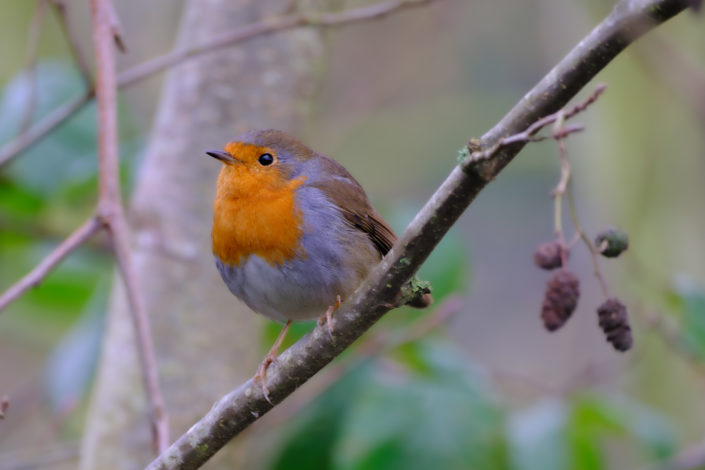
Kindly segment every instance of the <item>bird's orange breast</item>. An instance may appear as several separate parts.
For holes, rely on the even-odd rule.
[[[224,264],[239,265],[249,256],[255,254],[266,260],[271,264],[280,264],[294,257],[297,253],[303,231],[303,221],[301,211],[296,207],[295,194],[297,188],[303,184],[302,178],[287,181],[279,174],[271,172],[266,174],[250,171],[245,165],[224,165],[218,179],[218,188],[214,206],[214,221],[212,233],[213,252]]]

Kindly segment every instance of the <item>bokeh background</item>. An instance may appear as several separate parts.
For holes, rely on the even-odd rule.
[[[572,319],[556,333],[545,332],[538,315],[548,274],[535,268],[530,257],[536,245],[553,237],[553,207],[550,193],[560,174],[554,142],[531,144],[475,201],[420,272],[434,284],[436,311],[395,310],[323,374],[323,378],[254,428],[258,441],[247,456],[249,468],[377,469],[382,468],[565,469],[684,468],[690,451],[704,453],[705,425],[705,216],[705,33],[703,16],[688,11],[654,31],[616,59],[580,96],[586,96],[598,81],[608,83],[606,95],[577,119],[587,130],[568,139],[568,154],[574,170],[574,192],[581,223],[591,237],[606,226],[617,225],[630,234],[630,250],[618,259],[599,263],[610,287],[628,306],[636,346],[624,355],[613,350],[598,327],[595,309],[602,301],[586,248],[578,243],[571,254],[570,267],[581,279],[581,301]],[[342,162],[363,185],[375,205],[400,233],[456,163],[457,152],[469,138],[483,134],[613,7],[612,2],[587,0],[476,1],[440,0],[429,7],[400,12],[382,20],[326,30],[320,86],[307,111],[302,141]],[[0,468],[75,468],[102,341],[114,262],[100,237],[74,253],[40,285],[0,314],[0,393],[11,399],[6,418],[0,421]],[[12,285],[93,212],[97,185],[95,108],[92,104],[0,171],[0,289]],[[18,134],[30,87],[24,68],[35,1],[0,0],[0,144]],[[128,42],[129,53],[118,57],[121,70],[172,48],[183,1],[154,0],[150,2],[115,2]],[[83,85],[56,18],[48,11],[41,30],[35,76],[37,93],[33,122],[82,90]],[[134,185],[159,98],[162,74],[120,92],[120,130],[123,185],[127,199]],[[87,2],[69,2],[77,33],[90,53],[90,28]],[[419,338],[412,335],[415,323],[438,314],[438,308],[454,314]],[[262,354],[280,327],[260,319]]]

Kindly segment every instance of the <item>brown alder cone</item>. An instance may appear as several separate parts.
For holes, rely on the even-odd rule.
[[[624,352],[628,350],[632,347],[633,341],[626,308],[618,298],[610,298],[601,304],[597,310],[599,321],[599,325],[605,333],[607,341],[611,343],[616,350]]]
[[[551,270],[562,266],[562,258],[561,254],[562,250],[560,243],[554,240],[555,241],[546,242],[539,245],[534,252],[533,257],[535,265],[542,269]],[[568,252],[566,251],[565,255],[568,256]]]
[[[548,331],[554,331],[563,326],[576,308],[580,293],[579,284],[579,280],[569,271],[562,269],[554,275],[552,279],[548,282],[542,306],[541,317],[545,326]]]

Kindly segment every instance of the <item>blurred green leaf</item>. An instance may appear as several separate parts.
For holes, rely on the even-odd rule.
[[[272,470],[287,470],[296,468],[326,470],[334,468],[332,464],[334,445],[339,438],[342,427],[350,410],[349,400],[356,395],[369,379],[372,364],[367,362],[344,376],[313,402],[294,419],[286,432],[285,441],[271,467]]]
[[[609,397],[579,395],[567,401],[555,399],[542,401],[514,415],[510,421],[509,431],[513,468],[517,470],[555,470],[567,468],[574,470],[599,470],[608,468],[606,445],[609,441],[615,441],[622,445],[633,445],[636,450],[643,449],[650,460],[654,458],[665,459],[675,451],[675,435],[667,420],[654,411],[632,399],[620,400]]]
[[[429,375],[433,373],[433,364],[430,363],[424,352],[423,348],[418,341],[412,341],[403,344],[391,351],[390,354],[394,359],[417,374],[422,375]]]
[[[549,399],[539,402],[522,411],[515,413],[509,421],[508,432],[512,468],[516,470],[560,470],[568,468],[568,458],[567,437],[565,433],[565,427],[569,411],[563,402],[556,399]]]
[[[619,434],[623,431],[623,425],[620,421],[620,415],[600,400],[595,398],[581,398],[573,402],[570,416],[567,422],[567,427],[566,431],[569,441],[571,456],[571,468],[578,470],[600,470],[605,468],[605,460],[602,454],[602,442],[604,438],[612,433]]]
[[[5,173],[20,182],[23,186],[37,194],[48,196],[56,191],[59,186],[69,180],[85,178],[96,171],[97,165],[95,156],[96,138],[95,106],[91,104],[83,109],[45,138],[11,162]],[[36,71],[36,116],[44,116],[68,100],[73,99],[81,93],[84,87],[82,79],[76,69],[61,62],[39,62]],[[0,142],[6,142],[15,137],[18,130],[18,117],[23,115],[29,96],[30,87],[24,74],[19,74],[4,88],[0,108]]]
[[[45,388],[53,410],[57,412],[67,412],[77,405],[85,395],[92,381],[100,353],[101,344],[109,283],[101,282],[87,306],[83,311],[79,320],[62,339],[52,353],[47,362],[44,373]]]
[[[507,467],[503,434],[503,414],[497,400],[481,375],[469,367],[460,352],[448,345],[427,341],[419,346],[418,353],[424,355],[433,372],[421,375],[398,367],[389,369],[389,364],[380,360],[367,362],[349,374],[313,403],[301,419],[306,424],[297,426],[293,439],[286,443],[274,468],[360,469],[425,469],[432,468],[455,469],[502,469]],[[303,457],[304,443],[309,443],[308,453]],[[317,442],[322,432],[325,437],[324,442]]]
[[[49,274],[38,287],[29,291],[25,296],[30,301],[41,308],[35,315],[41,317],[61,315],[61,311],[67,312],[71,318],[75,318],[91,296],[99,281],[100,275],[106,273],[110,265],[110,260],[90,252],[78,251],[73,253],[54,271]],[[53,246],[46,249],[53,249]]]
[[[93,180],[97,171],[96,142],[97,130],[95,104],[90,102],[69,119],[14,160],[5,171],[6,175],[12,178],[27,190],[46,197],[55,195],[58,190],[70,184],[84,185]],[[55,61],[41,61],[36,66],[36,97],[35,118],[45,116],[60,106],[82,94],[85,87],[84,82],[76,68],[63,62]],[[5,143],[16,137],[18,131],[19,117],[23,115],[29,98],[30,88],[25,74],[20,73],[4,87],[0,101],[0,143]],[[134,137],[136,131],[127,111],[119,100],[119,123],[123,171],[135,161],[133,157],[142,142]],[[129,169],[120,173],[124,184],[128,178]]]
[[[292,345],[315,327],[317,321],[306,321],[304,322],[293,322],[284,340],[280,349],[280,352],[284,350]],[[272,321],[266,321],[263,328],[262,341],[262,345],[263,357],[275,341],[277,337],[284,327],[284,325],[280,323]]]
[[[337,445],[336,469],[423,469],[434,468],[455,469],[506,468],[506,460],[503,436],[503,415],[496,398],[479,373],[469,368],[459,351],[444,343],[425,341],[419,343],[419,349],[433,370],[431,374],[400,373],[394,370],[387,370],[381,361],[370,378],[371,382],[352,399],[351,409]]]
[[[4,169],[0,186],[0,262],[3,267],[0,278],[3,285],[9,285],[27,273],[66,236],[91,214],[97,197],[96,125],[94,105],[88,105],[14,160]],[[35,289],[30,290],[12,308],[24,310],[23,319],[41,319],[49,325],[65,324],[66,319],[73,320],[92,293],[99,275],[106,272],[111,265],[108,257],[80,250],[70,256]],[[83,92],[85,85],[76,69],[67,63],[55,61],[42,61],[36,65],[36,105],[34,115],[36,121]],[[0,142],[5,143],[17,136],[20,117],[24,114],[30,91],[25,74],[19,74],[4,87],[0,99]],[[128,113],[120,109],[121,155],[133,155],[139,143]],[[127,182],[132,172],[134,158],[121,158],[121,179]]]
[[[675,435],[667,420],[654,411],[632,399],[620,399],[589,396],[581,396],[574,401],[568,433],[571,437],[571,443],[573,450],[573,469],[605,469],[602,447],[607,440],[617,440],[622,443],[631,441],[639,448],[646,450],[650,458],[667,458],[675,449]]]
[[[667,300],[672,310],[679,315],[680,323],[680,335],[685,346],[693,353],[701,359],[705,361],[705,289],[701,286],[686,278],[681,278],[676,280],[672,289],[667,294]]]
[[[633,400],[624,398],[619,405],[624,415],[622,421],[624,427],[648,453],[652,457],[660,460],[664,460],[672,456],[677,450],[676,432],[670,421],[663,415],[657,411]]]
[[[419,271],[420,278],[431,282],[433,295],[436,303],[441,301],[450,294],[458,292],[465,292],[470,281],[470,261],[467,247],[456,230],[451,229],[437,246]]]
[[[44,199],[9,180],[2,180],[0,183],[0,214],[6,214],[15,217],[21,217],[23,218],[35,216],[41,212],[45,205]],[[10,227],[3,223],[0,227],[8,228]]]

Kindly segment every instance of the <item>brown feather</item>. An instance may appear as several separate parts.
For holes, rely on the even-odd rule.
[[[332,176],[323,181],[316,182],[311,184],[324,192],[339,209],[344,218],[354,227],[366,233],[382,256],[390,250],[397,238],[392,229],[377,211],[370,204],[362,187],[346,169],[336,161],[321,155],[323,170],[327,175]]]

